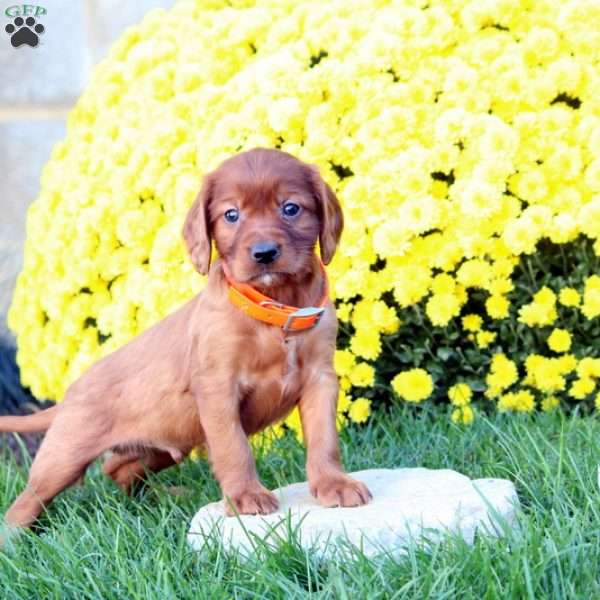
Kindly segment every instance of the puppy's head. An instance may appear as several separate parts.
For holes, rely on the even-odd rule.
[[[187,216],[183,231],[184,239],[196,269],[204,275],[209,271],[212,239],[235,280],[262,286],[281,285],[284,281],[304,276],[312,267],[312,254],[319,239],[322,260],[327,265],[333,256],[342,231],[343,219],[339,203],[334,193],[321,177],[317,168],[278,150],[258,148],[234,156],[223,163],[214,171],[205,176],[201,190]]]

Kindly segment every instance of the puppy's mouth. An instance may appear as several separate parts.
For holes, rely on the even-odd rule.
[[[258,288],[269,288],[283,286],[291,284],[297,276],[297,272],[293,270],[294,266],[285,264],[251,265],[236,265],[234,261],[230,262],[225,260],[228,265],[228,269],[232,277],[240,283],[249,285]]]
[[[283,271],[266,270],[249,277],[245,282],[251,285],[255,285],[263,287],[270,287],[282,284],[286,279],[290,277],[290,273]]]

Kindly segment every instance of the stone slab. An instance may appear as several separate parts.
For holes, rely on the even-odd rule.
[[[222,501],[209,504],[201,508],[192,520],[187,540],[194,549],[201,551],[207,538],[218,530],[226,550],[238,549],[244,556],[252,552],[257,540],[262,540],[275,548],[280,541],[289,539],[289,531],[297,529],[298,540],[303,548],[322,556],[331,555],[338,547],[337,542],[343,540],[361,548],[367,556],[375,556],[381,553],[402,554],[410,543],[421,543],[426,539],[436,541],[449,532],[461,535],[467,543],[472,544],[476,533],[498,536],[503,532],[501,522],[514,524],[518,506],[518,499],[513,482],[501,479],[470,479],[454,470],[407,469],[380,469],[360,471],[350,474],[355,478],[364,482],[372,492],[374,498],[368,505],[350,508],[326,508],[319,506],[310,493],[306,482],[293,484],[274,491],[280,502],[280,510],[269,515],[244,515],[237,517],[225,517]]]

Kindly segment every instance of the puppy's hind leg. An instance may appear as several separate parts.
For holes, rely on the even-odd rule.
[[[65,412],[52,424],[32,464],[25,490],[18,496],[5,515],[5,523],[10,528],[30,527],[42,511],[61,491],[77,482],[84,474],[88,466],[104,449],[99,443],[99,432],[95,431],[93,419],[74,419]]]

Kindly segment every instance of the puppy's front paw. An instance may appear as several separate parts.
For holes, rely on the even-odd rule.
[[[353,507],[367,504],[372,498],[370,491],[362,482],[353,479],[344,474],[334,475],[335,476],[324,477],[320,479],[311,486],[311,492],[321,505],[328,507]]]
[[[274,512],[278,507],[278,502],[275,495],[261,485],[257,485],[232,494],[226,494],[224,499],[226,515],[233,516],[237,513],[242,514],[268,514]]]

